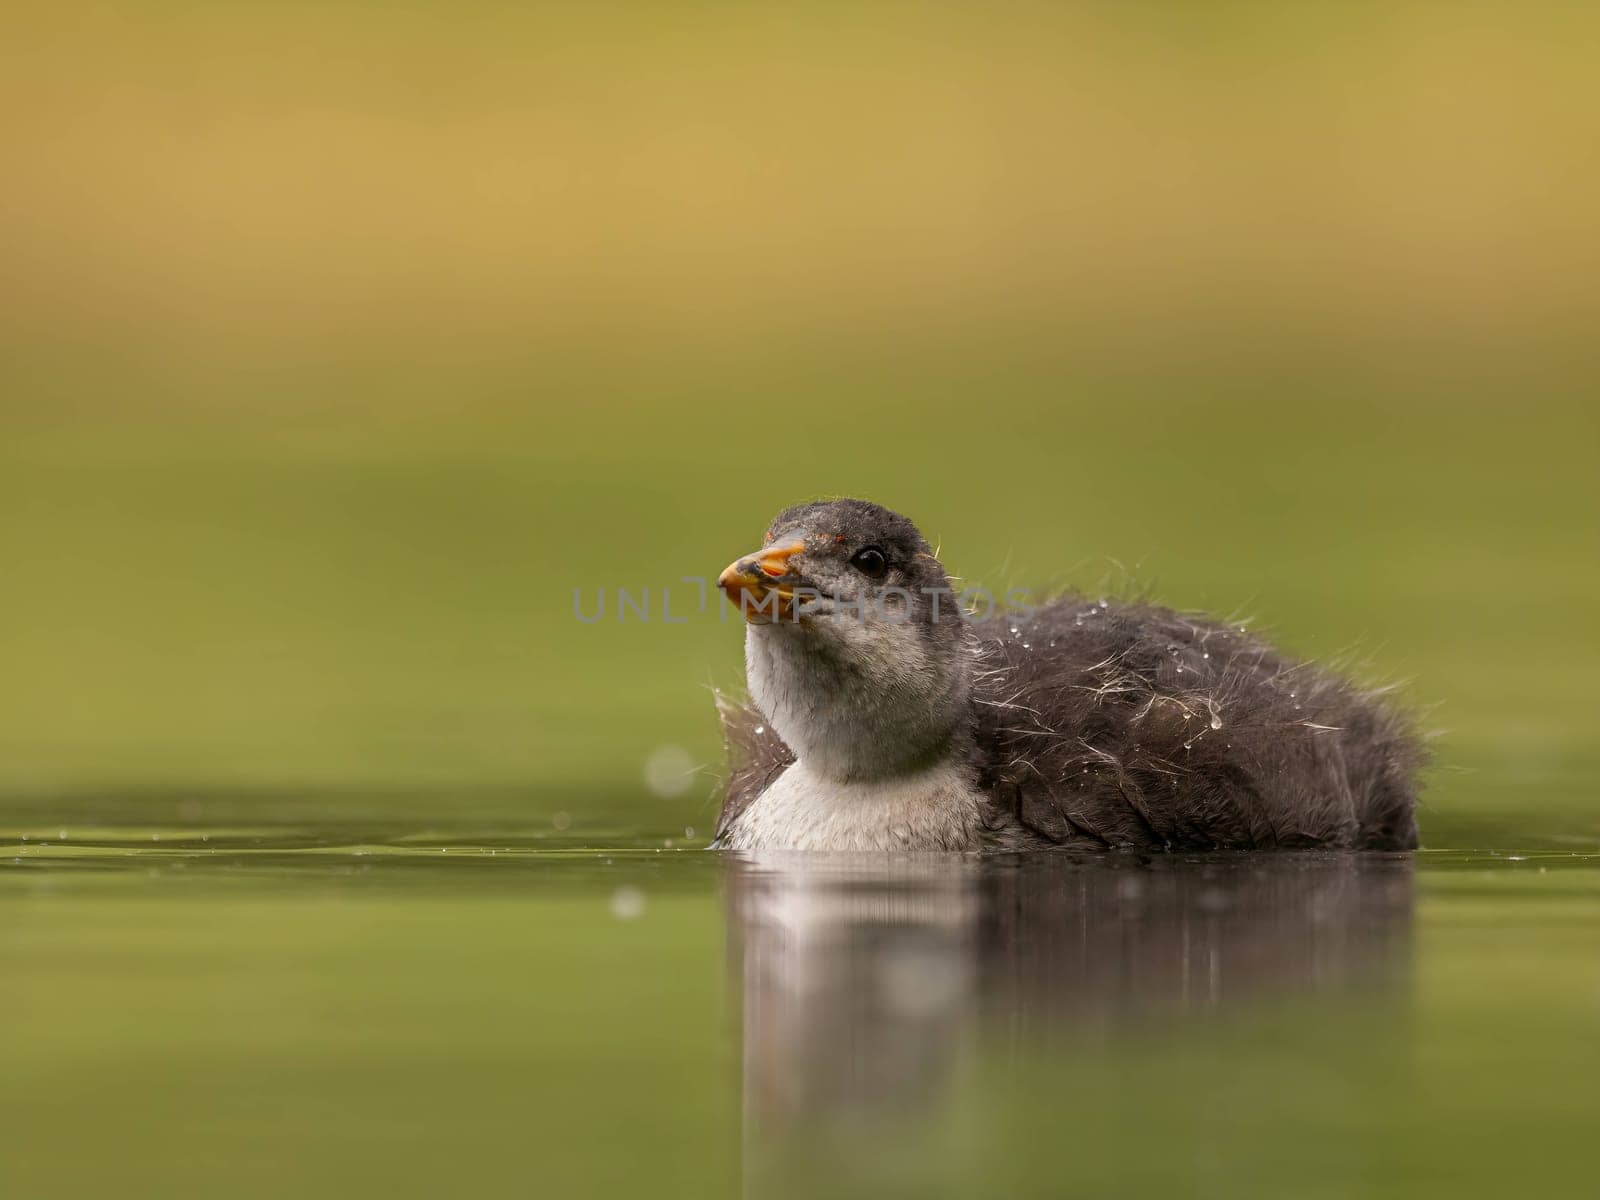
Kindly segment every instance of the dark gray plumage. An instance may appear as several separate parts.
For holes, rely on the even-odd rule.
[[[998,849],[1051,846],[1200,850],[1324,847],[1403,849],[1416,847],[1416,773],[1426,756],[1409,718],[1378,697],[1321,668],[1286,657],[1241,628],[1147,604],[1110,602],[1068,593],[1030,612],[967,621],[947,606],[937,628],[922,630],[934,653],[971,656],[971,685],[949,739],[950,753],[970,772],[981,798],[981,843]],[[907,519],[859,500],[800,506],[780,515],[772,530],[800,527],[847,551],[864,542],[897,545],[908,583],[946,576]],[[748,704],[721,705],[731,773],[717,832],[722,835],[796,758],[758,711]]]

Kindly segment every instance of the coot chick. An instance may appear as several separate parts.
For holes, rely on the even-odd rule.
[[[962,612],[947,574],[911,521],[874,503],[845,499],[799,504],[780,513],[767,531],[764,549],[729,566],[718,584],[746,616],[746,669],[752,704],[720,703],[732,763],[715,844],[740,849],[975,850],[1049,847],[1189,851],[1301,848],[1410,849],[1418,843],[1413,812],[1422,747],[1407,717],[1331,673],[1285,656],[1241,629],[1148,604],[1095,601],[1067,593],[1033,610],[972,619]]]

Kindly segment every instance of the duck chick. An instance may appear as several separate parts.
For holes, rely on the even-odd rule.
[[[974,620],[964,613],[943,567],[911,520],[875,504],[847,498],[796,505],[778,514],[761,549],[726,568],[718,584],[746,617],[745,660],[751,703],[721,705],[733,763],[715,844],[740,849],[976,850],[1048,847],[1195,851],[1317,847],[1407,849],[1418,844],[1413,813],[1422,748],[1407,716],[1334,674],[1286,656],[1239,628],[1148,604],[1115,603],[1068,594],[1030,611]]]

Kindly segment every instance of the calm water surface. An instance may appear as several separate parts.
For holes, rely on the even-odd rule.
[[[595,809],[563,813],[510,794],[410,798],[149,796],[14,799],[0,806],[0,1020],[8,1045],[0,1087],[0,1194],[8,1196],[688,1195],[1321,1196],[1571,1192],[1592,1177],[1593,1133],[1600,1125],[1600,858],[1592,839],[1483,840],[1499,848],[1212,858],[721,855],[703,850],[704,834],[641,838]]]

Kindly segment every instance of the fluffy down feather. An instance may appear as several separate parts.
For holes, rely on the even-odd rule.
[[[1331,672],[1288,658],[1244,630],[1152,605],[1097,602],[1067,594],[1027,615],[1005,614],[971,624],[974,673],[968,752],[986,798],[985,841],[999,849],[1051,846],[1200,850],[1320,847],[1408,849],[1418,844],[1414,818],[1415,776],[1426,755],[1410,721],[1373,692],[1361,691]],[[752,706],[719,699],[730,770],[719,835],[795,758]]]

